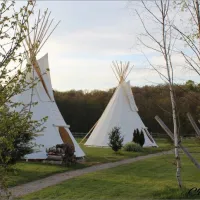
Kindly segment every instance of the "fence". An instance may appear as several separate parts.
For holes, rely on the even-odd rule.
[[[151,134],[153,138],[169,138],[169,136],[165,133],[153,133]],[[75,138],[82,138],[88,133],[84,133],[74,132],[72,133]],[[188,137],[195,137],[196,136],[195,133],[193,134],[186,136]]]
[[[75,138],[82,138],[88,133],[82,133],[74,132],[72,133]]]
[[[155,138],[168,138],[169,136],[167,134],[161,133],[151,133],[152,137]]]
[[[168,138],[169,136],[167,134],[161,133],[153,133],[152,136],[154,138]],[[75,138],[83,138],[87,133],[74,132],[72,133]]]

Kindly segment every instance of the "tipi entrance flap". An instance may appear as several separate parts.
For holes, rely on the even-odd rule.
[[[58,127],[59,132],[62,139],[63,143],[68,143],[73,146],[73,147],[75,151],[75,147],[71,138],[69,134],[65,128],[63,127]]]

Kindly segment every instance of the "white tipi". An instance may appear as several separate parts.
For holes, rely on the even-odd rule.
[[[36,61],[36,56],[39,50],[43,46],[42,42],[45,37],[45,33],[47,32],[49,27],[48,22],[49,16],[46,18],[47,13],[45,13],[41,28],[35,32],[35,34],[32,41],[30,38],[30,34],[28,34],[28,38],[26,38],[26,48],[28,48],[27,61],[31,66],[31,71],[27,73],[26,79],[27,83],[37,82],[36,86],[32,88],[29,88],[20,94],[15,96],[13,100],[15,102],[19,102],[25,105],[29,105],[28,109],[33,113],[32,118],[34,120],[40,120],[47,116],[48,118],[46,122],[42,125],[46,128],[40,133],[40,135],[36,137],[33,142],[40,146],[38,151],[28,155],[26,155],[26,159],[46,159],[47,157],[46,149],[55,146],[56,144],[69,143],[74,147],[76,157],[81,157],[86,156],[74,138],[72,134],[69,129],[69,125],[66,124],[56,104],[52,88],[47,54],[40,59]],[[24,108],[20,106],[16,108],[18,112],[19,110]],[[41,21],[38,16],[37,26],[39,26],[39,20]],[[32,103],[37,102],[37,105],[33,106]],[[37,35],[37,31],[38,31],[39,35]]]
[[[145,140],[144,147],[158,146],[157,145],[154,140],[143,123],[138,113],[138,109],[135,102],[131,89],[130,82],[126,82],[125,80],[130,72],[129,66],[129,62],[124,64],[120,63],[120,66],[117,62],[113,62],[114,67],[113,71],[117,78],[119,82],[119,84],[114,93],[111,99],[99,120],[98,121],[85,144],[89,146],[108,146],[109,140],[109,132],[115,127],[120,127],[121,132],[124,137],[123,145],[132,141],[133,137],[133,133],[135,129],[143,130]]]

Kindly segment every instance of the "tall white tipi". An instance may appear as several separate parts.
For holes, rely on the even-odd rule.
[[[37,27],[37,32],[36,30],[32,41],[30,37],[30,34],[28,34],[28,38],[26,38],[26,47],[24,43],[24,48],[27,48],[27,61],[31,66],[31,70],[27,73],[26,78],[26,82],[30,83],[34,82],[37,83],[33,88],[29,88],[20,94],[15,96],[12,101],[22,103],[33,113],[32,120],[40,120],[45,117],[48,117],[42,126],[46,127],[41,131],[37,137],[35,137],[33,142],[41,146],[37,147],[35,152],[26,156],[25,158],[30,159],[46,159],[47,157],[46,149],[54,146],[57,144],[70,143],[74,148],[76,157],[81,157],[85,156],[84,152],[83,152],[78,143],[77,143],[69,129],[69,125],[66,124],[56,104],[53,93],[50,75],[48,59],[48,55],[47,54],[38,60],[37,61],[36,56],[42,46],[43,46],[42,41],[46,42],[45,34],[48,30],[49,26],[47,26],[49,17],[48,14],[47,18],[45,13],[44,19],[40,28]],[[15,109],[19,111],[24,108],[21,105]],[[37,103],[37,105],[33,105],[33,103]],[[39,26],[39,20],[37,26]]]
[[[146,127],[142,121],[138,113],[138,109],[134,99],[129,80],[127,83],[125,80],[130,72],[129,63],[123,64],[121,61],[119,65],[117,62],[113,62],[114,67],[113,71],[117,78],[119,82],[119,84],[106,108],[98,121],[86,142],[85,145],[90,146],[102,146],[100,147],[108,146],[109,140],[109,132],[115,127],[120,127],[120,130],[124,139],[123,144],[125,144],[132,141],[133,137],[133,133],[135,129],[143,130],[145,140],[144,147],[149,147],[153,146],[157,147],[157,145],[152,137],[149,133]]]

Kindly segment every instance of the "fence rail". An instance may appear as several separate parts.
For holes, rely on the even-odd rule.
[[[82,138],[88,133],[82,133],[74,132],[72,133],[75,138]]]
[[[151,134],[153,138],[168,138],[169,136],[167,134],[161,133],[153,133]],[[74,132],[72,133],[75,138],[82,138],[88,133]],[[190,138],[188,137],[193,137],[197,136],[194,134],[189,135],[186,137]]]

